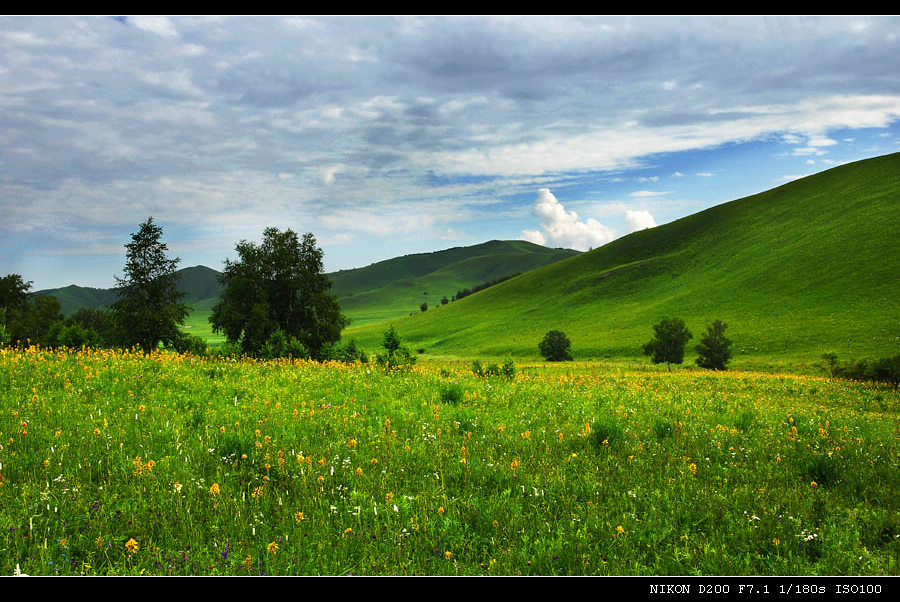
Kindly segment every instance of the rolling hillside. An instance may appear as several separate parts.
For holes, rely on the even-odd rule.
[[[841,166],[750,197],[723,204],[665,225],[628,235],[600,248],[527,273],[445,307],[393,322],[411,347],[424,349],[426,353],[464,357],[513,355],[522,358],[539,358],[536,345],[549,329],[562,329],[571,338],[573,355],[577,358],[640,357],[640,345],[652,336],[651,325],[667,314],[682,317],[694,334],[685,362],[693,361],[692,348],[709,322],[720,318],[730,325],[726,335],[734,341],[735,366],[814,361],[829,350],[843,357],[875,357],[900,351],[900,153]],[[364,348],[377,349],[384,325],[351,325],[345,336],[353,336]]]
[[[492,241],[468,247],[458,247],[431,253],[414,254],[383,261],[360,268],[329,273],[334,283],[333,291],[339,298],[343,311],[356,325],[406,316],[411,312],[418,312],[421,304],[426,301],[429,307],[439,306],[442,295],[450,299],[459,290],[531,270],[579,254],[573,250],[548,248],[523,241]],[[186,293],[185,301],[194,309],[187,322],[190,332],[219,343],[223,338],[213,334],[207,320],[220,295],[219,272],[203,265],[180,269],[179,290]],[[72,285],[67,287],[38,291],[34,294],[57,296],[65,315],[70,315],[82,307],[98,308],[107,306],[117,299],[114,289],[99,289]]]
[[[334,286],[333,291],[339,298],[344,313],[357,325],[387,320],[418,312],[421,303],[427,303],[429,308],[437,308],[443,295],[450,299],[460,290],[532,270],[577,255],[577,251],[565,249],[552,249],[524,241],[499,241],[495,240],[474,246],[453,248],[437,252],[408,255],[376,263],[366,267],[330,273]]]

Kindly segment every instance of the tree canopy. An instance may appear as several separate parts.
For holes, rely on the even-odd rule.
[[[340,340],[341,331],[350,322],[342,313],[336,296],[329,293],[333,282],[324,272],[323,253],[312,234],[307,232],[301,238],[291,229],[283,231],[271,227],[264,230],[262,243],[258,245],[244,240],[236,245],[238,261],[226,260],[222,278],[223,292],[209,319],[215,332],[225,334],[230,343],[239,343],[246,354],[257,355],[276,331],[281,331],[286,340],[295,339],[317,359],[325,347]]]
[[[567,336],[561,331],[555,330],[550,330],[539,344],[539,349],[543,357],[548,361],[570,361],[573,359],[569,351],[571,343]]]

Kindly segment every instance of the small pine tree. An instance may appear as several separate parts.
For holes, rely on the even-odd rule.
[[[396,331],[392,324],[389,330],[385,331],[383,339],[382,346],[386,352],[380,353],[376,356],[376,362],[389,370],[413,364],[416,362],[416,357],[410,353],[409,349],[402,345],[402,340],[400,336]]]
[[[652,356],[653,364],[666,363],[669,370],[671,370],[671,364],[679,364],[683,363],[685,345],[693,336],[680,318],[671,318],[665,317],[653,327],[655,334],[654,338],[643,346],[643,354]]]
[[[176,287],[181,276],[175,271],[179,258],[169,259],[167,255],[168,247],[161,240],[162,228],[154,224],[152,217],[139,226],[139,232],[132,234],[132,242],[125,245],[127,250],[124,276],[116,279],[119,299],[111,306],[118,323],[123,330],[126,345],[139,345],[147,353],[156,348],[161,341],[168,346],[173,344],[182,336],[178,326],[183,324],[190,309],[183,301],[185,294]]]
[[[699,356],[696,360],[696,364],[702,368],[717,370],[727,370],[726,366],[731,357],[731,341],[724,336],[724,332],[728,325],[720,320],[716,320],[711,324],[707,326],[706,332],[699,342],[696,348]]]

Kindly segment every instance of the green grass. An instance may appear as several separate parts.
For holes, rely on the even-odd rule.
[[[716,318],[728,323],[727,336],[734,341],[734,367],[754,368],[767,363],[805,369],[830,350],[842,357],[875,357],[895,353],[900,343],[900,315],[896,310],[900,292],[897,263],[900,251],[900,153],[839,167],[745,199],[736,200],[656,228],[631,234],[595,250],[529,272],[453,304],[392,322],[411,345],[433,355],[538,358],[537,342],[551,329],[563,330],[571,340],[575,358],[607,359],[639,356],[641,344],[652,338],[652,325],[666,315],[682,317],[696,337]],[[380,324],[351,325],[347,333],[365,347],[375,348],[385,327]],[[692,361],[693,340],[686,361]]]
[[[898,575],[900,552],[897,390],[809,377],[750,373],[612,371],[588,363],[540,368],[521,365],[516,379],[478,378],[448,362],[388,375],[370,365],[219,361],[164,353],[149,358],[120,352],[49,352],[0,350],[0,524],[0,573],[51,574],[336,574],[521,575]]]

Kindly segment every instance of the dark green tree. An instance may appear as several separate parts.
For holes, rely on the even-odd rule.
[[[376,362],[388,369],[398,368],[416,363],[416,357],[402,343],[402,339],[392,324],[389,329],[384,333],[382,344],[385,351],[377,354],[376,358]]]
[[[720,320],[715,320],[712,324],[708,325],[706,332],[700,340],[696,348],[699,356],[696,360],[696,364],[702,368],[717,370],[727,370],[726,366],[731,357],[731,352],[730,347],[732,342],[724,336],[724,332],[728,325]]]
[[[183,336],[178,326],[183,324],[190,309],[183,301],[185,294],[176,288],[180,277],[176,270],[179,259],[168,259],[168,246],[161,241],[162,228],[154,223],[150,216],[145,223],[140,224],[138,232],[132,234],[132,241],[126,245],[126,262],[122,279],[116,276],[118,299],[111,307],[122,336],[122,343],[129,346],[138,344],[146,353],[157,348],[160,342],[172,347]]]
[[[569,351],[571,345],[570,341],[563,332],[556,330],[550,330],[545,336],[539,345],[540,354],[548,361],[570,361],[573,359]]]
[[[257,245],[244,240],[236,245],[238,261],[226,260],[224,272],[221,279],[224,289],[220,300],[213,309],[210,319],[214,332],[224,332],[230,343],[241,342],[244,353],[257,356],[272,335],[280,330],[286,341],[293,339],[318,360],[324,348],[340,340],[341,332],[349,321],[342,313],[336,296],[329,293],[333,283],[324,272],[322,251],[311,233],[304,234],[302,239],[290,229],[283,232],[275,228],[266,228],[261,245]]]
[[[10,274],[0,279],[0,324],[3,328],[5,342],[15,343],[20,340],[24,343],[26,339],[31,338],[29,318],[32,309],[28,293],[32,285],[31,281],[27,282],[18,274]]]
[[[671,318],[665,317],[653,327],[655,334],[654,338],[643,346],[643,353],[652,357],[653,364],[666,363],[669,370],[671,370],[671,364],[679,364],[683,363],[685,345],[693,336],[680,318]]]

